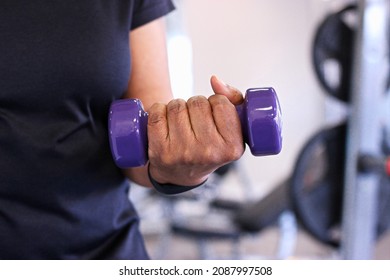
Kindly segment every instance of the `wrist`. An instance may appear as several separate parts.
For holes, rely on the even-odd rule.
[[[202,173],[197,170],[190,170],[186,167],[182,165],[178,165],[172,168],[170,167],[160,166],[149,162],[147,167],[149,175],[156,181],[161,184],[171,184],[182,185],[187,186],[198,185],[207,180],[209,173],[202,172]]]
[[[161,183],[154,179],[152,175],[151,176],[150,165],[149,163],[147,169],[149,179],[153,187],[159,192],[163,194],[169,195],[173,195],[182,193],[202,186],[207,182],[207,178],[202,180],[199,184],[191,185],[180,185],[168,183]]]

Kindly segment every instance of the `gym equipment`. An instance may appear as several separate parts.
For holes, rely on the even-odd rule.
[[[318,132],[311,137],[304,146],[298,156],[295,168],[292,174],[290,190],[291,204],[298,220],[303,227],[315,238],[325,244],[335,247],[339,247],[341,240],[341,229],[344,189],[346,142],[347,124],[341,124],[334,127],[327,128]],[[377,172],[381,174],[381,178],[379,186],[378,202],[376,211],[377,221],[375,232],[377,238],[390,228],[390,179],[388,173],[389,159],[380,159],[366,155],[360,157],[358,168],[362,173]]]
[[[355,30],[353,24],[347,21],[349,14],[355,14],[357,9],[355,5],[350,5],[336,13],[331,14],[323,20],[317,29],[312,48],[312,59],[315,72],[318,79],[321,85],[331,96],[335,97],[344,102],[349,102],[350,98],[350,88],[353,48],[353,43]]]
[[[277,154],[281,151],[282,143],[282,137],[281,133],[282,125],[281,112],[279,102],[274,88],[251,88],[246,91],[245,99],[243,103],[237,106],[236,109],[240,119],[245,143],[247,143],[253,155],[258,156],[272,155]],[[148,159],[147,148],[148,143],[147,139],[147,124],[148,114],[144,110],[141,101],[137,99],[125,99],[115,101],[111,104],[109,115],[109,137],[111,150],[114,160],[118,167],[125,168],[145,165]]]
[[[291,203],[298,220],[307,231],[318,240],[326,244],[333,246],[338,246],[340,237],[336,234],[340,223],[342,207],[345,153],[345,143],[346,125],[339,126],[322,130],[313,135],[306,143],[303,147],[298,156],[295,167],[292,173],[290,191]]]
[[[318,27],[312,47],[312,60],[317,78],[327,93],[343,102],[347,102],[349,107],[348,126],[345,132],[332,132],[333,136],[323,137],[309,148],[310,144],[302,150],[300,157],[301,163],[306,162],[306,168],[311,169],[309,165],[318,165],[314,159],[318,157],[324,166],[317,168],[317,174],[297,165],[292,186],[292,195],[297,215],[304,226],[314,236],[326,243],[339,247],[343,259],[368,259],[372,257],[374,242],[382,232],[389,228],[390,188],[388,172],[383,165],[388,164],[389,146],[387,129],[382,126],[387,122],[382,119],[381,113],[388,110],[384,99],[390,84],[389,65],[389,17],[389,0],[359,0],[356,4],[348,6],[335,13],[328,15]],[[339,142],[339,151],[344,154],[337,156],[328,147],[329,142]],[[325,178],[324,173],[336,174],[334,163],[344,170],[335,178]],[[330,159],[344,160],[343,166]],[[315,176],[316,182],[303,180]],[[315,150],[321,154],[315,157]],[[301,200],[297,197],[300,192]]]
[[[377,237],[378,223],[382,221],[378,214],[384,199],[381,193],[383,189],[383,175],[374,172],[363,173],[357,168],[360,156],[368,154],[377,157],[385,156],[382,149],[383,125],[387,123],[383,118],[382,112],[388,112],[388,108],[384,107],[389,73],[389,42],[390,2],[386,0],[357,0],[358,7],[355,42],[353,48],[353,72],[351,77],[350,112],[348,123],[346,160],[345,171],[345,195],[343,200],[342,233],[342,241],[341,254],[344,259],[371,259],[374,255],[374,245]]]
[[[171,214],[172,220],[170,224],[170,229],[173,234],[191,239],[197,242],[198,246],[200,259],[213,259],[216,257],[209,248],[209,242],[215,240],[219,241],[223,240],[231,242],[231,259],[241,259],[242,257],[240,250],[240,239],[245,236],[249,236],[257,234],[270,227],[277,224],[279,235],[276,256],[272,256],[272,258],[284,259],[289,257],[293,254],[293,250],[296,240],[296,235],[295,220],[291,214],[289,203],[289,181],[288,179],[281,182],[271,191],[259,200],[251,201],[237,201],[215,197],[208,202],[209,209],[207,217],[201,215],[197,217],[181,217],[179,212],[177,215]],[[176,197],[170,198],[174,200],[179,198]]]
[[[331,13],[321,22],[317,28],[312,46],[312,60],[315,73],[322,87],[332,96],[344,102],[350,103],[352,71],[354,48],[354,43],[357,32],[357,25],[358,9],[357,5],[349,5],[335,13]],[[386,89],[390,89],[390,75],[387,75]],[[387,35],[388,38],[386,44],[390,46],[390,31]]]
[[[376,172],[382,175],[385,175],[390,176],[390,155],[386,158],[381,158],[377,157],[367,154],[363,155],[360,155],[359,159],[358,160],[358,167],[360,172],[365,173]]]

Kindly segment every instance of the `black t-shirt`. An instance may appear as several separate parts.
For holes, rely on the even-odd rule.
[[[174,7],[169,0],[1,0],[0,5],[0,259],[148,259],[138,227],[138,216],[128,198],[129,183],[114,164],[109,148],[107,129],[108,106],[115,99],[121,98],[127,87],[130,70],[129,43],[129,30],[138,27],[171,11]]]

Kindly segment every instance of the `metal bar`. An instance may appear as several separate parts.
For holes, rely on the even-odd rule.
[[[384,103],[386,77],[388,73],[388,41],[389,9],[389,0],[360,0],[359,5],[359,16],[357,33],[355,39],[354,62],[352,84],[351,114],[348,129],[346,164],[345,191],[343,207],[341,258],[346,259],[372,259],[376,238],[377,209],[379,182],[378,174],[360,174],[357,169],[358,156],[364,153],[379,156],[381,152],[380,145],[382,136],[381,127],[382,107]]]

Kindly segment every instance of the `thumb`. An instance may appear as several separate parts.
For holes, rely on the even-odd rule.
[[[227,97],[232,104],[237,105],[241,104],[244,100],[243,95],[239,90],[231,86],[226,84],[215,76],[213,74],[210,80],[211,86],[215,94],[223,95]]]

